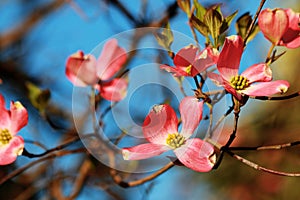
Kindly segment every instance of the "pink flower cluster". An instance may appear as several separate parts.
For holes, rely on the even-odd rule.
[[[187,167],[200,172],[206,172],[211,170],[215,162],[216,158],[214,153],[214,149],[212,145],[198,138],[190,138],[199,124],[202,117],[203,102],[193,97],[185,97],[181,102],[179,108],[182,121],[182,128],[179,134],[178,129],[178,120],[175,111],[168,105],[155,105],[153,108],[144,120],[143,129],[144,137],[150,142],[147,143],[128,148],[124,148],[122,151],[124,159],[129,160],[137,160],[144,159],[159,155],[169,150],[173,150],[179,161]]]
[[[240,36],[234,35],[226,38],[225,42],[219,57],[217,64],[217,68],[220,74],[212,73],[208,74],[209,78],[213,80],[218,86],[223,86],[225,90],[235,96],[240,101],[243,95],[252,96],[269,96],[274,94],[286,92],[289,86],[289,82],[282,80],[272,81],[272,72],[270,68],[267,64],[263,63],[254,64],[248,68],[240,75],[238,75],[239,67],[244,47],[243,39]]]
[[[5,110],[5,101],[2,95],[0,95],[0,165],[5,165],[13,163],[16,160],[17,156],[22,154],[24,147],[24,139],[20,136],[16,136],[17,132],[22,128],[28,123],[28,115],[27,111],[20,102],[11,102],[10,106],[10,110]]]
[[[175,55],[174,59],[174,63],[175,67],[171,67],[167,65],[162,65],[161,68],[165,70],[174,74],[174,76],[189,76],[193,77],[202,72],[216,63],[218,56],[219,52],[215,49],[208,47],[201,51],[195,46],[194,45],[190,45],[188,46],[183,48]]]
[[[176,76],[194,77],[198,74],[203,72],[210,67],[216,64],[218,73],[209,72],[208,76],[216,85],[224,87],[226,91],[234,96],[237,100],[241,101],[244,96],[268,96],[286,92],[289,86],[288,82],[284,80],[280,80],[272,81],[272,71],[266,63],[260,63],[252,65],[239,75],[239,67],[244,48],[244,41],[239,35],[233,35],[226,38],[222,49],[220,53],[213,48],[207,47],[201,51],[196,47],[192,45],[185,47],[178,51],[173,60],[175,67],[164,65],[160,67]],[[169,150],[173,150],[179,161],[187,167],[200,172],[206,172],[211,170],[215,162],[215,156],[214,149],[212,145],[198,138],[193,138],[189,139],[200,122],[202,116],[203,102],[193,97],[186,97],[181,101],[179,109],[182,121],[182,128],[179,134],[177,116],[172,108],[168,105],[162,105],[154,106],[145,119],[143,127],[144,137],[150,142],[127,148],[123,148],[122,152],[125,160],[137,160],[144,159],[159,155]],[[275,45],[284,45],[291,48],[297,46],[299,42],[299,14],[297,15],[290,10],[277,10],[274,12],[283,12],[287,19],[283,22],[285,27],[281,27],[282,20],[276,18],[272,19],[273,16],[269,16],[271,11],[267,9],[262,12],[260,16],[259,23],[262,30],[266,37],[272,41]],[[271,24],[265,22],[270,18]]]
[[[284,46],[288,48],[296,48],[300,46],[300,29],[299,25],[300,21],[300,13],[296,13],[291,9],[287,9],[277,8],[272,10],[270,9],[266,9],[261,12],[258,19],[258,23],[259,27],[266,38],[271,41],[275,45]]]
[[[123,99],[126,95],[127,88],[128,82],[123,78],[112,78],[122,67],[125,63],[127,59],[127,55],[125,50],[118,46],[117,40],[113,39],[107,42],[104,46],[101,54],[97,60],[93,55],[85,55],[81,50],[73,54],[67,59],[66,66],[66,75],[69,80],[76,86],[84,87],[89,85],[93,87],[98,90],[103,98],[110,101],[119,101]]]

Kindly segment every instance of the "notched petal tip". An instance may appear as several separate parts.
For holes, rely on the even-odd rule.
[[[124,160],[129,160],[129,151],[126,149],[122,149],[122,155]]]
[[[163,110],[164,106],[162,105],[154,105],[152,109],[153,110],[155,114],[159,113]]]
[[[17,110],[24,109],[24,106],[18,101],[13,103],[14,106]]]
[[[290,86],[284,85],[280,85],[282,86],[278,86],[280,87],[278,88],[281,94],[282,94],[286,93],[289,87]]]
[[[217,158],[216,154],[214,151],[208,158],[212,167],[216,164]]]

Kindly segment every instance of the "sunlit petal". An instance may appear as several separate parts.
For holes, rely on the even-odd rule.
[[[122,149],[122,153],[124,160],[138,160],[150,158],[161,154],[166,151],[172,149],[167,146],[158,144],[149,143],[145,143],[147,144],[142,144],[128,148],[124,148]]]
[[[215,155],[214,154],[214,149],[212,145],[206,142],[205,142],[198,138],[194,138],[192,139],[188,139],[184,145],[179,148],[175,149],[174,151],[177,157],[180,161],[182,163],[187,167],[193,170],[200,172],[207,172],[211,170],[215,163],[216,159]]]
[[[162,105],[158,105],[154,106],[147,116],[144,121],[143,128],[143,132],[145,137],[149,142],[157,144],[166,144],[166,141],[168,134],[177,133],[178,120],[175,112],[172,107],[166,104]]]

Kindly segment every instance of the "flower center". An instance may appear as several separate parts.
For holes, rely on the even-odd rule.
[[[249,82],[247,78],[243,76],[238,75],[233,77],[232,78],[230,81],[231,86],[235,89],[238,90],[242,90],[248,87],[249,86]]]
[[[186,67],[185,72],[190,75],[192,70],[192,65],[190,63],[190,65]]]
[[[9,131],[8,129],[3,129],[1,130],[0,128],[0,144],[4,145],[9,143],[12,138],[12,136]]]
[[[174,148],[174,149],[179,147],[183,145],[185,142],[185,137],[178,133],[174,133],[172,134],[168,134],[168,136],[166,140],[167,145],[168,145],[173,148]]]

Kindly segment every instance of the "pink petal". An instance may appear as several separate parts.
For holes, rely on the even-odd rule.
[[[269,66],[268,66],[264,63],[259,63],[261,64],[257,64],[253,65],[245,70],[241,75],[242,76],[246,77],[249,81],[249,83],[258,82],[264,82],[271,81],[272,79],[272,72]]]
[[[250,96],[270,96],[279,93],[284,93],[288,90],[289,86],[289,84],[287,81],[283,80],[276,80],[278,81],[266,82],[262,82],[255,84],[251,84],[250,87],[249,87],[242,91],[242,93],[243,93]]]
[[[103,83],[101,83],[100,88],[100,92],[101,96],[107,100],[112,101],[119,101],[123,99],[126,95],[127,93],[127,89],[128,83],[125,79],[121,78],[116,78],[111,81]]]
[[[190,45],[183,48],[175,55],[174,59],[174,63],[176,67],[186,67],[190,65],[194,62],[196,55],[198,51],[198,48],[193,45]]]
[[[190,97],[185,97],[181,102],[179,108],[179,110],[181,115],[182,123],[182,128],[181,133],[184,137],[189,138],[193,133],[198,126],[202,118],[203,106],[203,101],[200,101],[194,97],[188,96]]]
[[[192,74],[193,76],[197,75],[197,74],[202,72],[213,65],[216,64],[218,59],[219,53],[214,51],[209,47],[208,47],[203,50],[203,51],[198,54],[196,59],[194,63],[193,62]]]
[[[223,85],[224,80],[221,75],[211,72],[209,73],[207,73],[207,75],[212,81],[213,82],[218,86],[223,86],[224,84]]]
[[[143,132],[146,139],[151,143],[165,145],[168,134],[176,133],[178,132],[177,127],[178,129],[178,120],[175,112],[172,108],[172,107],[166,104],[162,104],[164,105],[155,105],[146,117],[144,121],[143,128]]]
[[[242,99],[242,95],[229,84],[231,83],[225,82],[224,81],[224,86],[225,90],[234,96],[237,100],[241,100]]]
[[[19,136],[14,136],[8,144],[1,146],[0,147],[0,165],[7,165],[13,163],[16,159],[18,155],[21,155],[24,147],[24,142],[23,138]]]
[[[277,45],[282,37],[286,31],[288,27],[289,22],[288,21],[288,17],[284,10],[279,8],[280,9],[273,9],[275,10],[267,9],[263,10],[259,15],[258,19],[258,23],[259,27],[266,38],[270,40],[273,44]]]
[[[280,42],[279,45],[283,45],[289,48],[296,48],[300,46],[300,30],[299,25],[300,17],[299,13],[295,13],[292,9],[286,9],[285,11],[288,17],[289,21],[289,25],[287,30],[282,37]]]
[[[193,170],[200,172],[207,172],[211,170],[214,165],[215,161],[216,158],[214,154],[214,150],[213,146],[206,142],[205,142],[198,138],[194,138],[192,139],[188,139],[184,145],[174,150],[175,153],[177,157],[180,161],[182,163],[187,167]]]
[[[280,43],[280,45],[286,46],[288,48],[295,49],[293,48],[298,48],[300,45],[300,36],[296,38],[290,42],[286,43]]]
[[[26,108],[19,102],[14,102],[16,103],[11,102],[10,108],[11,112],[11,125],[10,130],[12,135],[14,135],[22,128],[26,125],[27,125],[28,121],[28,114]]]
[[[161,65],[160,68],[167,71],[168,72],[172,73],[173,75],[177,77],[180,76],[191,76],[191,75],[187,73],[188,72],[182,70],[181,68],[173,67],[166,65]]]
[[[143,144],[128,148],[124,148],[122,149],[122,153],[124,160],[138,160],[150,158],[161,154],[172,149],[167,146],[158,144],[149,143],[145,143],[147,144]]]
[[[218,70],[220,73],[224,78],[225,79],[229,81],[234,76],[238,74],[239,66],[244,46],[243,39],[239,36],[235,35],[231,35],[233,36],[226,37],[224,45],[220,54],[219,57],[217,65]]]
[[[67,77],[74,85],[83,87],[89,85],[93,85],[97,83],[99,79],[98,79],[96,71],[96,60],[94,56],[92,55],[86,55],[86,57],[82,51],[78,51],[70,56],[67,60],[66,65],[66,75]]]
[[[9,111],[6,110],[5,105],[5,101],[4,97],[0,94],[0,129],[6,128],[10,127],[11,124],[10,115]]]
[[[224,87],[225,90],[230,93],[234,96],[239,100],[241,100],[241,94],[240,94],[232,87],[228,81],[223,79],[220,75],[213,73],[209,73],[207,74],[210,79],[218,86],[220,86]]]
[[[125,49],[122,48],[118,46],[118,43],[116,39],[110,39],[104,46],[102,52],[97,61],[97,71],[98,75],[101,80],[107,80],[113,77],[122,67],[125,63],[127,59],[127,55]]]

